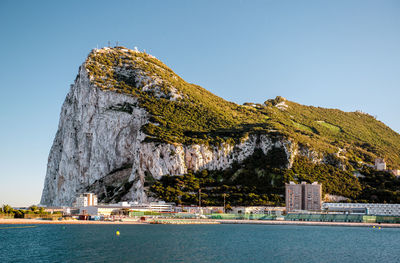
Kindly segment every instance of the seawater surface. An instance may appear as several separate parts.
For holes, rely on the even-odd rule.
[[[33,228],[15,228],[3,229],[8,225],[0,225],[0,262],[400,262],[400,229],[396,228],[377,229],[360,227],[328,227],[321,226],[265,225],[39,225]],[[117,231],[121,232],[119,236],[115,235]]]

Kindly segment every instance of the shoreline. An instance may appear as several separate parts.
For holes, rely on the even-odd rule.
[[[185,219],[168,219],[168,224],[183,224],[187,225],[192,224],[240,224],[267,225],[291,225],[314,226],[329,226],[352,227],[396,228],[400,228],[400,224],[376,223],[365,223],[343,222],[326,222],[304,221],[284,221],[262,220],[200,220],[202,219],[194,220],[189,220],[184,223]],[[142,222],[138,220],[136,221],[101,221],[79,220],[67,220],[57,221],[33,219],[0,219],[0,225],[36,225],[41,224],[74,225],[144,225],[153,224],[151,220]]]
[[[133,221],[102,221],[80,220],[50,220],[30,219],[0,219],[0,225],[6,225],[4,224],[15,225],[26,225],[45,224],[49,224],[82,225],[107,225],[128,224],[126,225],[148,224],[147,222]]]
[[[216,220],[223,224],[241,224],[276,225],[292,225],[315,226],[330,226],[353,227],[373,227],[380,228],[378,227],[385,228],[400,228],[400,224],[380,223],[382,224],[376,223],[368,223],[346,222],[328,222],[306,221],[283,221],[263,220]]]

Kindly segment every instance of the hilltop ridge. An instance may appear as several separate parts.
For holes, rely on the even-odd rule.
[[[104,90],[124,93],[140,98],[140,103],[151,115],[151,122],[145,126],[145,131],[149,140],[158,140],[170,143],[216,143],[237,141],[251,133],[277,133],[294,138],[300,144],[308,145],[315,150],[342,155],[353,161],[361,161],[372,164],[375,158],[384,157],[390,165],[396,168],[400,163],[400,135],[372,116],[361,112],[344,112],[340,110],[303,105],[289,101],[282,97],[267,100],[263,103],[246,103],[242,105],[227,101],[217,96],[197,85],[186,82],[159,60],[149,54],[121,47],[93,50],[87,59],[85,65],[94,84]]]

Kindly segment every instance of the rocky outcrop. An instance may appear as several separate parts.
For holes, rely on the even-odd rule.
[[[235,161],[240,162],[254,153],[255,149],[260,149],[266,154],[272,148],[281,148],[285,151],[287,158],[286,167],[290,167],[297,150],[297,146],[289,140],[284,138],[273,138],[267,135],[250,135],[242,140],[238,145],[222,144],[218,146],[169,144],[143,141],[146,137],[141,128],[149,121],[149,114],[142,108],[138,104],[137,98],[125,94],[102,90],[98,88],[90,81],[86,68],[81,66],[78,75],[67,96],[61,110],[59,127],[50,152],[41,203],[47,205],[71,205],[77,194],[87,191],[92,191],[99,195],[100,201],[115,202],[123,200],[144,202],[148,200],[144,186],[145,180],[158,179],[162,176],[168,174],[179,175],[191,170],[195,171],[203,169],[215,170],[228,168]]]
[[[212,147],[204,145],[188,145],[190,146],[159,143],[141,143],[140,152],[137,162],[139,165],[133,167],[132,173],[130,179],[134,183],[127,198],[131,200],[146,201],[147,197],[143,188],[146,174],[156,179],[160,179],[162,175],[170,174],[174,175],[185,174],[189,170],[196,171],[204,169],[211,170],[222,170],[230,167],[235,162],[240,162],[253,154],[256,149],[261,149],[266,154],[273,148],[282,148],[287,155],[287,159],[284,166],[290,167],[293,160],[293,145],[291,141],[285,139],[279,140],[272,139],[266,135],[252,135],[243,139],[241,143],[236,145],[226,144],[222,144],[218,147]]]
[[[61,110],[59,126],[49,156],[43,193],[41,203],[48,205],[70,205],[77,193],[82,192],[96,181],[108,175],[113,171],[127,165],[131,165],[136,161],[140,151],[140,143],[145,137],[140,129],[148,120],[146,112],[135,105],[137,104],[137,98],[112,92],[104,92],[92,85],[88,77],[86,69],[83,65],[65,100]],[[130,105],[129,111],[125,110],[124,105]]]

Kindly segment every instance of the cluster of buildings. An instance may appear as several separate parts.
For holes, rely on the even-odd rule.
[[[285,214],[313,214],[362,215],[400,216],[400,204],[349,203],[322,203],[322,186],[319,182],[314,182],[310,184],[305,182],[298,184],[294,182],[289,182],[285,187],[285,197],[286,207],[254,206],[242,206],[232,207],[228,212],[234,214],[244,214],[265,215],[279,217]],[[67,207],[59,208],[46,208],[47,211],[57,211],[69,215],[100,216],[108,217],[115,215],[127,215],[144,212],[173,213],[184,213],[201,215],[205,214],[226,213],[224,206],[205,207],[193,206],[177,206],[173,203],[169,203],[162,201],[140,204],[136,202],[121,202],[117,204],[98,204],[97,196],[93,193],[84,193],[77,196],[72,208]],[[400,176],[400,170],[388,170],[384,159],[377,158],[373,167],[377,170],[389,172],[396,176]]]
[[[322,203],[322,185],[316,182],[309,184],[305,182],[298,184],[291,182],[285,185],[286,212],[289,213],[294,212],[301,213],[318,212],[340,214],[356,214],[373,215],[396,216],[400,216],[400,204],[351,203]],[[395,169],[393,170],[387,169],[385,160],[381,158],[376,158],[373,168],[379,171],[384,171],[389,172],[398,177],[400,177],[400,170]]]
[[[400,204],[385,204],[363,203],[322,203],[322,185],[316,182],[310,184],[305,182],[298,184],[290,181],[285,187],[286,207],[254,206],[240,206],[232,207],[228,213],[235,214],[246,214],[263,215],[280,217],[285,214],[297,213],[304,214],[319,214],[317,213],[330,214],[365,215],[400,216]],[[49,211],[58,211],[68,215],[99,216],[109,217],[116,215],[130,215],[140,212],[144,212],[172,213],[180,213],[195,214],[199,215],[206,214],[225,213],[224,206],[208,206],[204,207],[194,206],[177,206],[173,203],[169,203],[162,201],[140,204],[136,202],[121,202],[117,204],[98,204],[97,196],[92,193],[85,193],[77,196],[73,208],[63,207],[65,208],[45,208]]]
[[[175,212],[175,203],[167,203],[163,201],[156,202],[152,202],[147,204],[140,204],[136,202],[120,202],[117,204],[98,204],[98,200],[97,196],[93,193],[84,193],[78,195],[75,201],[72,206],[79,210],[79,215],[83,215],[98,216],[96,215],[108,216],[121,214],[124,212],[134,211],[151,212]]]
[[[44,208],[50,212],[61,212],[65,215],[72,216],[78,216],[84,218],[100,216],[106,218],[140,214],[149,215],[156,213],[168,213],[200,215],[211,214],[219,214],[227,212],[234,214],[247,214],[262,215],[280,217],[286,212],[286,207],[254,206],[239,206],[231,207],[229,211],[225,211],[224,206],[176,206],[175,203],[169,203],[161,201],[147,203],[129,202],[120,202],[116,204],[99,204],[97,196],[93,193],[84,193],[78,195],[73,203],[73,207],[50,207]]]
[[[102,205],[84,206],[79,208],[80,215],[100,216],[98,215],[104,216],[119,215],[128,214],[133,211],[140,212],[175,212],[175,203],[167,203],[163,201],[158,202],[153,202],[146,204],[139,204],[135,203],[121,202],[117,204]]]
[[[98,201],[97,195],[93,193],[84,193],[78,195],[72,205],[72,207],[44,207],[44,211],[51,213],[60,212],[66,216],[77,216],[81,215],[90,216],[103,216],[108,217],[114,215],[121,215],[127,212],[133,211],[152,212],[175,212],[175,203],[167,203],[163,201],[156,202],[152,202],[147,204],[139,204],[136,202],[122,202],[115,204],[99,204]]]
[[[322,185],[316,182],[309,184],[303,182],[300,184],[296,184],[291,182],[285,186],[286,196],[286,213],[318,213],[341,214],[368,215],[396,216],[400,216],[400,204],[367,203],[334,203],[322,202]]]
[[[224,206],[206,206],[202,207],[196,206],[176,206],[175,203],[169,203],[162,201],[140,204],[136,202],[120,202],[117,204],[97,204],[97,197],[92,193],[85,193],[79,195],[74,203],[75,206],[79,215],[92,216],[100,216],[109,217],[113,215],[122,215],[133,214],[137,212],[143,212],[174,213],[181,213],[202,215],[205,214],[224,213]],[[236,207],[232,207],[229,213],[236,214],[260,214],[272,216],[281,216],[285,213],[286,209],[285,207],[254,206],[238,206]]]
[[[254,206],[240,206],[232,207],[228,213],[240,215],[241,214],[265,215],[268,216],[281,217],[286,214],[334,214],[359,215],[400,216],[400,204],[385,204],[363,203],[334,203],[322,202],[322,185],[316,182],[310,184],[303,182],[299,184],[292,182],[285,185],[286,199],[286,207]],[[194,206],[177,206],[173,203],[169,203],[162,201],[140,204],[136,202],[121,202],[117,204],[98,204],[96,195],[92,193],[84,193],[76,197],[75,208],[46,208],[49,210],[62,211],[66,214],[89,216],[99,216],[108,217],[126,215],[135,215],[139,213],[151,215],[152,212],[163,213],[169,213],[196,214],[198,215],[224,213],[224,206],[208,206],[204,207]]]

